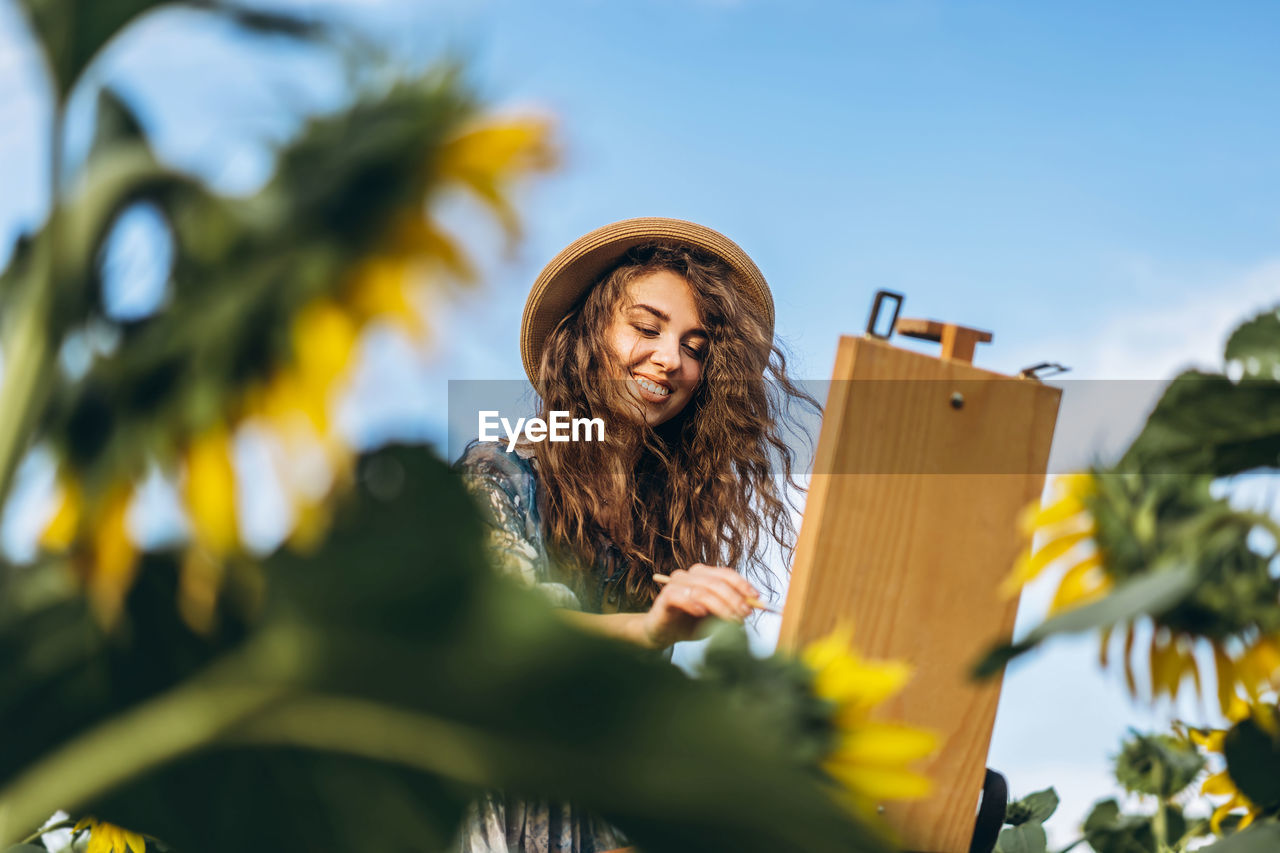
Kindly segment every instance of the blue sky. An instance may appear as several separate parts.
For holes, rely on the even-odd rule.
[[[1188,363],[1217,365],[1225,333],[1249,312],[1280,302],[1280,51],[1280,5],[1269,3],[782,2],[741,0],[363,2],[277,3],[324,9],[390,46],[404,60],[421,66],[448,52],[467,56],[472,80],[494,105],[555,116],[566,155],[562,170],[520,193],[527,236],[513,257],[502,256],[497,235],[483,231],[472,242],[487,272],[484,288],[432,306],[435,350],[422,354],[391,335],[369,341],[345,420],[365,442],[403,434],[440,440],[447,379],[520,378],[516,337],[524,295],[541,265],[569,240],[607,221],[644,214],[702,221],[734,238],[753,256],[775,289],[778,331],[794,353],[793,372],[804,379],[827,379],[839,335],[860,332],[877,287],[906,292],[906,314],[962,322],[996,332],[975,363],[1005,373],[1044,359],[1069,364],[1079,380],[1159,379]],[[270,146],[295,129],[300,110],[332,107],[338,90],[333,67],[310,53],[241,40],[196,16],[157,16],[117,45],[95,71],[133,97],[163,156],[230,191],[249,191],[270,172]],[[1168,714],[1132,708],[1117,682],[1096,673],[1090,642],[1063,642],[1009,674],[989,763],[1008,772],[1015,793],[1056,782],[1066,801],[1055,831],[1064,842],[1093,797],[1107,794],[1106,763],[1127,725],[1150,726]],[[44,100],[11,0],[0,0],[0,254],[43,212]],[[1068,387],[1053,458],[1063,468],[1124,443],[1158,386],[1083,383]],[[12,548],[24,525],[11,511],[4,540]],[[1021,625],[1034,622],[1042,591],[1024,604]],[[71,127],[73,151],[88,127],[82,119]]]

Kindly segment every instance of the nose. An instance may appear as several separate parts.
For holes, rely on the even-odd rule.
[[[654,341],[654,347],[649,358],[654,364],[669,373],[677,372],[681,365],[680,341],[669,335],[664,335],[658,339]]]

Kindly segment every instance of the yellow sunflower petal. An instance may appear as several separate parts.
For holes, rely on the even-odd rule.
[[[846,625],[841,625],[828,634],[807,644],[801,652],[801,660],[809,668],[813,670],[820,670],[824,668],[830,663],[848,654],[852,639],[852,629]]]
[[[1235,670],[1233,662],[1221,645],[1215,642],[1213,645],[1218,695],[1221,710],[1224,715],[1229,715],[1229,711],[1235,699]]]
[[[1230,701],[1223,714],[1230,720],[1237,723],[1251,716],[1252,710],[1250,704],[1236,696],[1232,696]]]
[[[1205,779],[1201,787],[1201,793],[1208,795],[1238,795],[1237,786],[1225,770],[1212,775]]]
[[[898,692],[910,679],[912,672],[910,666],[900,662],[839,662],[829,665],[815,674],[814,689],[816,693],[833,701],[847,705],[857,711],[876,705]]]
[[[420,340],[425,334],[425,323],[422,315],[413,304],[409,297],[411,275],[406,258],[382,258],[366,261],[359,266],[352,278],[346,302],[364,320],[384,319],[391,320],[413,338]]]
[[[1210,828],[1213,833],[1217,835],[1222,835],[1221,823],[1227,817],[1234,807],[1233,802],[1229,802],[1215,808],[1210,820]]]
[[[1224,730],[1213,730],[1205,731],[1192,729],[1190,733],[1190,738],[1192,742],[1210,752],[1222,754],[1226,731]]]
[[[439,151],[436,165],[441,178],[461,183],[490,205],[510,235],[519,230],[515,214],[499,189],[503,182],[520,174],[548,168],[555,162],[555,155],[550,143],[550,129],[547,121],[531,118],[522,120],[507,120],[477,127],[446,142]]]
[[[1133,661],[1132,654],[1135,642],[1135,626],[1130,622],[1126,633],[1123,652],[1124,662],[1124,674],[1127,688],[1131,698],[1137,698],[1137,684],[1133,669]]]
[[[1020,556],[1013,569],[1001,584],[1000,591],[1002,595],[1009,597],[1040,575],[1048,566],[1078,544],[1090,537],[1091,533],[1087,530],[1066,533],[1049,540],[1038,550],[1031,554],[1024,554]]]
[[[1280,651],[1270,637],[1264,636],[1253,643],[1241,657],[1237,664],[1237,675],[1251,697],[1255,699],[1275,682],[1277,674],[1280,673]]]
[[[1091,497],[1097,493],[1097,479],[1091,472],[1075,472],[1070,474],[1060,475],[1056,478],[1053,486],[1057,494],[1065,496],[1074,496],[1082,500]]]
[[[1194,648],[1179,649],[1183,657],[1181,673],[1184,674],[1189,672],[1192,676],[1195,693],[1197,700],[1203,695],[1203,686],[1199,667],[1199,663],[1194,653]],[[1180,673],[1180,681],[1182,676]]]
[[[894,723],[866,722],[846,736],[833,755],[834,761],[872,765],[903,765],[927,757],[936,751],[940,743],[940,738],[936,733]]]
[[[126,515],[131,497],[131,487],[120,486],[113,489],[105,499],[98,516],[94,521],[92,565],[88,569],[87,586],[99,616],[107,625],[113,622],[135,577],[137,564],[137,550],[127,531]]]
[[[112,853],[113,843],[110,833],[105,824],[99,824],[90,830],[90,834],[89,843],[87,847],[87,853]]]
[[[1068,495],[1055,502],[1042,506],[1038,502],[1031,504],[1019,515],[1018,526],[1026,536],[1031,536],[1039,529],[1079,518],[1082,523],[1089,523],[1082,515],[1086,510],[1084,503],[1075,495]]]
[[[928,796],[932,789],[931,780],[919,773],[907,769],[864,766],[830,763],[825,766],[831,775],[843,784],[864,797],[876,800],[913,800]]]
[[[328,403],[334,381],[344,373],[358,339],[358,328],[346,311],[337,303],[327,299],[318,299],[305,306],[293,322],[293,343],[296,360],[295,368],[299,384],[305,395],[306,408],[316,421],[319,429],[325,431]]]
[[[190,513],[196,541],[215,554],[222,555],[230,552],[237,546],[239,539],[236,509],[236,483],[230,434],[224,424],[218,423],[190,441],[186,456],[186,502]]]
[[[214,627],[219,592],[225,573],[225,565],[222,560],[213,558],[208,554],[198,549],[188,549],[183,559],[180,569],[178,591],[178,610],[184,621],[195,633],[208,634]]]
[[[479,277],[476,269],[456,240],[430,220],[417,216],[403,219],[393,229],[390,250],[407,263],[411,258],[419,263],[426,261],[441,268],[450,276],[460,282],[473,282]]]
[[[123,839],[128,848],[135,853],[145,853],[146,844],[144,838],[138,833],[126,830],[121,830]]]
[[[1162,631],[1158,631],[1153,636],[1151,654],[1152,696],[1157,699],[1161,694],[1168,695],[1172,699],[1176,699],[1183,675],[1183,657],[1174,641],[1169,640]],[[1159,638],[1159,644],[1157,648],[1157,638]]]
[[[83,500],[79,484],[74,481],[69,480],[59,483],[56,509],[40,538],[40,546],[48,551],[61,552],[67,550],[75,539],[81,516]]]
[[[1166,650],[1160,642],[1160,632],[1156,630],[1153,634],[1150,642],[1148,671],[1150,680],[1151,697],[1153,701],[1158,700],[1166,688],[1165,672],[1166,668],[1165,662]]]
[[[1066,609],[1094,601],[1106,594],[1113,585],[1109,576],[1101,569],[1101,557],[1095,552],[1068,570],[1060,582],[1049,609],[1050,616]]]
[[[303,499],[295,503],[294,508],[295,516],[294,525],[288,537],[288,544],[294,550],[301,553],[310,553],[321,543],[323,535],[328,528],[332,513],[330,509],[324,501]]]
[[[1108,625],[1101,630],[1099,640],[1099,647],[1098,660],[1100,668],[1107,669],[1109,664],[1110,643],[1114,626]]]

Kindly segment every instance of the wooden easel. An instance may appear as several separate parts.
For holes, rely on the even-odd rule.
[[[779,646],[795,649],[843,624],[852,624],[857,651],[869,658],[907,660],[916,672],[906,690],[879,709],[880,716],[940,732],[944,747],[922,770],[934,780],[934,795],[920,802],[885,805],[884,814],[910,850],[931,853],[966,853],[970,847],[1000,689],[999,677],[976,686],[967,678],[970,667],[991,642],[1011,636],[1018,600],[1000,598],[996,588],[1026,544],[1015,525],[1019,511],[1041,493],[1061,393],[1030,376],[1010,377],[977,368],[971,363],[976,343],[991,341],[991,333],[935,321],[898,319],[896,307],[888,335],[873,333],[883,296],[902,297],[881,292],[865,337],[841,337],[781,627]],[[897,332],[942,343],[942,358],[894,347],[886,340],[896,326]]]

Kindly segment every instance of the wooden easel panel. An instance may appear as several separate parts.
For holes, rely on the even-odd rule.
[[[1030,380],[1005,377],[959,361],[943,361],[867,338],[843,338],[840,343],[780,633],[780,645],[795,648],[851,622],[858,651],[868,657],[906,660],[916,668],[908,688],[880,709],[880,716],[936,730],[945,738],[941,752],[924,769],[935,781],[935,793],[928,801],[887,805],[886,815],[909,849],[934,853],[965,853],[970,842],[999,695],[999,678],[974,687],[967,678],[969,668],[989,643],[1012,632],[1018,601],[999,598],[996,588],[1025,544],[1015,526],[1019,511],[1041,492],[1061,391]],[[957,408],[950,399],[958,391],[963,399]]]

